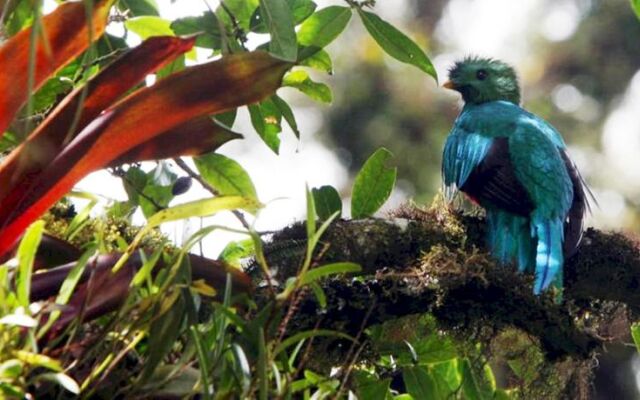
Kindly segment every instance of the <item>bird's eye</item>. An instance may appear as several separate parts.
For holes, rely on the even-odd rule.
[[[478,80],[482,80],[481,81],[486,79],[488,75],[488,73],[486,70],[482,69],[481,69],[477,71],[476,76]]]

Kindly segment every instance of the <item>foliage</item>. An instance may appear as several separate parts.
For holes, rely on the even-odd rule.
[[[631,4],[632,7],[637,17],[640,19],[640,1],[636,0],[630,0]]]
[[[357,219],[371,216],[376,211],[380,208],[390,195],[396,179],[397,170],[386,165],[392,156],[388,150],[382,148],[377,151],[368,159],[355,179],[353,190],[351,206],[352,217]]]

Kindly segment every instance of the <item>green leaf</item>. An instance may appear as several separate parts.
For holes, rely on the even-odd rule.
[[[333,74],[333,65],[330,56],[326,51],[321,49],[311,56],[303,60],[298,64],[310,67],[328,74]]]
[[[416,399],[438,399],[442,398],[438,392],[436,383],[426,367],[422,366],[412,366],[404,369],[403,372],[403,379],[408,393]]]
[[[219,19],[223,22],[230,32],[234,31],[235,24],[246,32],[249,30],[250,22],[251,17],[257,8],[260,0],[225,0],[224,5],[226,9],[221,5],[216,9],[216,13]],[[229,14],[233,15],[233,21],[232,18]]]
[[[30,352],[22,350],[16,350],[13,355],[19,360],[23,362],[32,366],[38,367],[42,367],[58,372],[62,371],[62,367],[59,361],[44,355]]]
[[[230,129],[232,128],[235,122],[237,114],[237,109],[233,109],[233,110],[223,113],[214,115],[214,119],[217,121]]]
[[[97,204],[98,200],[94,199],[89,202],[78,214],[76,214],[65,230],[64,235],[67,241],[72,240],[80,231],[86,224],[89,220],[90,213],[93,208]]]
[[[249,238],[241,241],[235,241],[228,243],[221,253],[219,259],[224,261],[231,265],[240,267],[240,260],[251,256],[255,254],[255,247],[253,239]]]
[[[132,16],[155,15],[155,16],[159,15],[157,9],[158,7],[155,0],[120,0],[119,2],[122,7],[129,9]]]
[[[122,267],[128,258],[139,245],[143,238],[153,229],[163,223],[193,217],[202,217],[212,215],[225,210],[246,209],[250,210],[260,208],[261,204],[252,199],[248,199],[240,196],[222,196],[218,197],[193,201],[162,210],[155,214],[147,220],[147,224],[140,230],[125,252],[111,270],[115,273]]]
[[[18,271],[16,279],[16,289],[18,302],[26,311],[30,303],[31,278],[33,271],[33,266],[37,249],[40,243],[44,229],[44,221],[40,220],[32,224],[27,230],[19,245],[17,253],[18,265]]]
[[[22,374],[23,368],[23,363],[16,359],[10,359],[1,363],[0,365],[0,380],[8,380],[18,378]]]
[[[457,357],[457,351],[455,345],[451,339],[447,337],[442,337],[436,333],[435,333],[411,342],[418,356],[419,361],[425,363],[435,363],[442,362],[454,359]],[[411,359],[407,353],[401,353],[398,358],[398,362],[403,363],[410,363]]]
[[[174,197],[172,189],[177,176],[166,167],[166,163],[160,162],[155,169],[147,173],[138,167],[130,167],[123,179],[124,188],[133,204],[140,205],[145,217],[149,217],[161,209],[165,208]]]
[[[338,219],[341,215],[342,209],[342,203],[338,191],[332,186],[327,185],[317,188],[313,188],[312,191],[318,217],[321,220],[325,220],[338,211]]]
[[[285,76],[283,80],[283,86],[289,86],[297,89],[314,100],[325,103],[332,103],[332,93],[330,88],[326,84],[315,82],[311,79],[306,71],[300,69],[292,71]]]
[[[302,22],[312,15],[315,10],[317,6],[313,1],[309,0],[286,0],[289,5],[296,25]]]
[[[342,273],[351,273],[360,272],[362,269],[360,265],[354,263],[348,262],[338,262],[325,265],[308,270],[304,275],[301,280],[301,284],[307,284],[328,276],[337,274]]]
[[[451,398],[455,392],[457,392],[461,385],[462,379],[458,366],[458,359],[453,359],[445,362],[435,363],[430,365],[434,377],[437,383],[439,392],[444,395],[444,398]]]
[[[174,20],[169,26],[176,35],[183,36],[197,34],[195,45],[202,48],[221,49],[222,42],[218,17],[213,12],[206,12],[199,16],[190,16]]]
[[[8,152],[9,151],[16,147],[20,142],[20,141],[16,136],[16,135],[10,132],[5,132],[3,136],[0,139],[0,153]]]
[[[68,391],[74,394],[80,394],[80,388],[76,381],[72,378],[64,373],[59,372],[57,373],[46,373],[38,375],[37,379],[47,380],[58,384]]]
[[[154,252],[150,258],[146,259],[131,281],[131,286],[133,287],[141,285],[145,280],[151,277],[151,272],[153,268],[157,263],[159,259],[162,254],[162,248],[157,248]]]
[[[295,61],[297,57],[297,43],[292,12],[288,5],[283,0],[260,0],[260,10],[262,18],[267,27],[271,36],[271,40],[269,44],[269,52],[273,55],[286,61]]]
[[[232,159],[220,154],[214,153],[210,153],[199,157],[194,157],[194,162],[203,179],[214,188],[222,195],[238,195],[257,202],[258,200],[255,187],[249,175],[239,163]]]
[[[462,390],[465,398],[473,400],[479,399],[481,400],[488,399],[492,399],[495,388],[495,380],[493,379],[493,375],[489,366],[485,366],[480,372],[474,369],[469,360],[465,358],[459,365],[460,372],[462,377]]]
[[[316,233],[316,215],[315,202],[311,192],[308,188],[308,186],[305,187],[306,205],[306,230],[308,241],[308,247],[310,247],[310,240]]]
[[[184,70],[186,66],[186,58],[184,54],[181,54],[172,61],[163,67],[158,71],[157,70],[156,76],[158,80],[162,79],[176,72]]]
[[[264,331],[261,326],[258,331],[259,332],[258,341],[258,356],[257,369],[259,392],[259,400],[267,400],[269,383],[268,380],[267,368],[268,351],[266,347],[265,339],[264,335]]]
[[[278,110],[282,116],[288,124],[298,139],[300,138],[300,132],[298,128],[297,122],[291,108],[285,100],[276,95],[272,95],[271,99]]]
[[[319,305],[322,309],[326,309],[327,306],[327,302],[326,295],[324,291],[320,285],[316,282],[311,282],[309,285],[313,292]]]
[[[422,49],[408,37],[396,28],[373,13],[358,9],[358,12],[365,27],[372,37],[382,48],[385,52],[394,58],[402,62],[413,65],[431,76],[437,81],[437,73],[431,62]]]
[[[196,348],[197,357],[201,374],[201,378],[203,389],[203,397],[205,400],[209,400],[212,398],[210,392],[211,388],[209,384],[209,355],[205,349],[206,345],[203,339],[198,330],[197,326],[193,325],[189,327],[190,333]]]
[[[9,19],[6,25],[7,37],[10,37],[14,35],[24,28],[25,28],[33,23],[33,3],[25,1],[18,2]],[[3,2],[4,7],[11,5],[11,3],[7,2]]]
[[[260,103],[251,105],[248,106],[249,111],[252,124],[255,130],[266,144],[270,148],[277,154],[278,154],[280,142],[279,134],[281,131],[281,114],[278,108],[272,101],[268,99]]]
[[[640,18],[640,0],[630,0],[632,8],[638,18],[639,20]]]
[[[128,196],[129,200],[132,204],[139,205],[139,201],[140,193],[144,188],[147,182],[147,175],[141,168],[137,167],[130,167],[122,179],[124,189]]]
[[[322,223],[318,229],[317,229],[313,235],[308,237],[307,250],[307,265],[310,265],[310,261],[312,253],[319,241],[321,237],[338,215],[338,213],[336,212],[324,221]],[[312,210],[308,210],[308,212]],[[315,211],[315,204],[314,209]]]
[[[73,81],[65,77],[55,77],[50,79],[37,91],[33,97],[33,109],[35,112],[39,112],[53,106],[55,102],[73,89]]]
[[[76,287],[89,260],[96,252],[96,246],[90,246],[80,257],[70,271],[60,287],[59,292],[55,300],[56,305],[63,305],[68,303]],[[51,313],[46,323],[38,332],[37,337],[40,338],[44,336],[57,320],[61,314],[61,309],[54,309]]]
[[[501,389],[497,389],[494,393],[494,395],[493,400],[509,400],[513,398],[508,391]]]
[[[242,347],[236,343],[232,343],[232,349],[237,369],[241,371],[243,392],[240,398],[248,397],[246,395],[250,389],[251,383],[251,370],[249,362],[247,357]]]
[[[28,328],[33,328],[38,325],[38,321],[30,316],[23,313],[16,313],[12,314],[8,314],[3,316],[0,320],[0,325],[17,326]]]
[[[368,217],[372,215],[381,207],[391,194],[396,180],[397,168],[391,168],[386,165],[393,155],[386,148],[380,148],[367,160],[355,179],[352,193],[351,208],[352,217],[356,219]]]
[[[262,206],[254,199],[237,196],[220,196],[214,198],[198,200],[178,205],[158,212],[148,219],[147,224],[143,229],[147,231],[163,223],[193,217],[202,217],[211,215],[223,210],[244,209],[254,209]]]
[[[148,390],[145,386],[145,397],[150,398],[173,398],[192,398],[196,397],[202,393],[201,384],[202,372],[185,364],[179,365],[160,365],[153,374]]]
[[[640,323],[633,323],[631,327],[631,334],[637,349],[640,353]]]
[[[405,340],[403,342],[407,347],[411,356],[411,360],[412,364],[417,364],[419,360],[418,356],[414,348],[409,341]]]
[[[154,319],[149,328],[148,343],[148,349],[139,380],[144,382],[151,377],[153,373],[160,363],[173,347],[182,330],[183,323],[187,317],[185,300],[178,290],[173,295],[163,299],[169,310]]]
[[[297,25],[309,17],[315,10],[317,6],[312,0],[285,0],[293,17],[294,24]],[[269,31],[266,25],[259,9],[252,14],[250,25],[250,31],[258,33],[268,33]]]
[[[300,27],[298,34],[298,43],[306,48],[300,50],[298,58],[299,62],[311,56],[329,44],[339,35],[343,32],[351,18],[352,13],[351,8],[339,6],[329,6],[318,11],[311,15]]]
[[[155,16],[142,16],[140,17],[136,17],[126,20],[124,24],[127,29],[137,34],[143,40],[144,40],[152,36],[161,36],[166,35],[173,36],[174,34],[171,28],[171,21]]]
[[[354,371],[353,377],[355,378],[356,384],[355,388],[359,399],[376,400],[385,400],[390,393],[389,389],[391,381],[391,378],[381,379],[377,376],[361,370]]]

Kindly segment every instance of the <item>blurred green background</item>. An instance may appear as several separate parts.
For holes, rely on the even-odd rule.
[[[454,61],[467,55],[476,55],[500,58],[516,66],[523,89],[523,106],[549,121],[562,133],[568,144],[570,153],[593,191],[598,202],[586,224],[640,233],[640,23],[632,12],[628,0],[522,0],[444,0],[432,1],[410,0],[380,1],[375,6],[381,15],[401,27],[426,48],[439,73],[440,84],[445,81],[447,69]],[[352,23],[346,40],[341,40],[331,48],[337,71],[331,83],[335,97],[334,103],[324,114],[319,139],[339,154],[343,164],[353,173],[376,148],[383,146],[394,152],[399,169],[399,184],[396,199],[413,198],[419,203],[428,202],[440,188],[440,166],[443,143],[461,104],[458,94],[444,89],[414,68],[395,62],[383,54],[359,24]]]

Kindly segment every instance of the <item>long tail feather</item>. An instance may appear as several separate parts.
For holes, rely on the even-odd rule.
[[[558,219],[554,220],[545,220],[534,224],[535,233],[538,239],[536,251],[536,265],[535,276],[534,293],[539,294],[550,285],[561,271],[563,263],[563,221]]]
[[[580,174],[575,164],[569,157],[566,151],[562,149],[561,154],[572,183],[573,191],[573,197],[570,210],[569,210],[564,226],[565,235],[564,248],[564,258],[568,259],[576,253],[583,234],[584,226],[584,218],[591,210],[589,199],[597,206],[597,202],[593,194]]]

